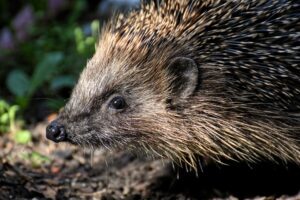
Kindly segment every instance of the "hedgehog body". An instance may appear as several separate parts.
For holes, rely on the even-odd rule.
[[[104,28],[93,56],[82,73],[70,100],[56,121],[65,127],[67,134],[66,139],[72,143],[93,148],[101,146],[112,148],[124,147],[141,149],[178,161],[183,161],[195,167],[197,155],[219,161],[230,159],[254,162],[264,159],[290,161],[300,163],[300,3],[292,0],[273,1],[269,0],[231,0],[227,1],[215,0],[196,1],[182,0],[165,0],[159,5],[154,3],[144,4],[140,10],[131,13],[125,17],[121,15],[113,20]]]

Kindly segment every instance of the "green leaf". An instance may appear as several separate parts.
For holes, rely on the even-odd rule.
[[[51,161],[51,159],[39,153],[34,151],[34,152],[29,153],[25,153],[21,154],[22,158],[22,159],[27,160],[29,160],[31,163],[33,167],[40,167],[43,163],[47,163]]]
[[[10,72],[6,80],[6,85],[10,92],[16,96],[26,96],[29,89],[30,83],[28,76],[21,70],[14,70]]]
[[[72,76],[60,76],[58,77],[53,80],[52,81],[50,86],[51,90],[56,91],[54,90],[58,90],[64,88],[72,88],[76,82],[76,79]]]
[[[33,167],[38,167],[42,165],[43,163],[50,162],[50,159],[47,157],[42,155],[37,152],[32,152],[30,156],[31,164],[32,162]]]
[[[85,44],[89,45],[93,47],[93,46],[96,42],[94,38],[92,37],[87,37],[85,40]]]
[[[100,31],[99,32],[100,28],[100,25],[99,20],[93,20],[91,24],[92,35],[93,37],[97,37],[98,36]]]
[[[39,87],[47,80],[58,70],[59,64],[62,60],[64,56],[61,52],[51,52],[53,53],[48,53],[36,67],[36,70],[35,70],[31,80],[30,90],[29,91],[30,95],[32,95],[36,90]]]
[[[5,113],[1,115],[0,118],[0,124],[8,125],[9,121],[9,114],[7,113]]]
[[[19,106],[18,105],[14,105],[10,107],[8,111],[9,116],[10,120],[14,120],[15,118],[15,116],[18,110],[19,110]]]
[[[81,28],[77,27],[74,29],[74,31],[75,39],[78,44],[80,42],[83,41],[84,37],[84,34]]]
[[[19,130],[21,131],[17,131],[15,134],[15,138],[14,136],[15,142],[16,142],[20,144],[26,144],[30,142],[31,140],[31,133],[29,131],[25,130]]]
[[[5,112],[9,107],[9,106],[4,100],[0,100],[0,114]]]
[[[19,109],[19,106],[15,105],[13,106],[11,106],[8,111],[9,119],[10,123],[10,127],[11,131],[14,131],[15,127],[15,118],[16,114]]]
[[[77,45],[77,52],[80,54],[84,54],[85,52],[85,42],[84,41],[80,41]]]

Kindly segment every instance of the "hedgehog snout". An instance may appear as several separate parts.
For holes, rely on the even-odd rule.
[[[58,142],[62,142],[67,140],[67,133],[65,127],[63,125],[59,124],[57,120],[54,120],[47,126],[46,131],[46,135],[47,139],[51,140],[58,143]]]

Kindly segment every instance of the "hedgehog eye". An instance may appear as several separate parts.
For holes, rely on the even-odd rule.
[[[121,110],[125,108],[126,107],[126,103],[124,98],[120,96],[116,96],[118,97],[115,97],[111,100],[109,104],[109,108],[111,108],[117,110]]]

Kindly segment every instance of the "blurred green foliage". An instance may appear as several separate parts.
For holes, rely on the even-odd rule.
[[[47,53],[36,66],[33,72],[33,74],[30,78],[22,69],[17,69],[10,71],[7,77],[6,82],[7,87],[12,94],[16,97],[16,103],[22,107],[20,108],[27,108],[29,101],[32,96],[36,91],[43,83],[51,78],[54,74],[63,58],[63,54],[60,52],[53,52],[51,53]]]
[[[15,105],[11,106],[5,101],[0,99],[0,133],[5,133],[13,131],[16,129],[16,114],[19,109],[19,106]]]
[[[5,29],[10,31],[12,35],[14,49],[0,49],[0,82],[1,86],[0,93],[0,134],[9,133],[11,138],[17,143],[22,144],[29,144],[32,140],[32,134],[24,125],[24,119],[31,121],[36,121],[38,112],[42,112],[36,108],[41,104],[45,110],[44,104],[48,112],[57,111],[64,105],[65,101],[64,99],[69,96],[71,90],[76,82],[79,74],[95,50],[95,45],[99,32],[99,20],[90,21],[84,18],[85,14],[90,12],[87,8],[87,1],[65,1],[66,5],[58,13],[54,14],[49,10],[48,1],[33,0],[23,1],[16,3],[4,0],[0,0],[0,31]],[[18,40],[16,36],[18,31],[14,26],[18,13],[24,8],[29,6],[31,8],[33,25],[27,30],[27,37],[23,40]],[[38,166],[45,162],[49,162],[49,158],[43,156],[36,152],[32,152],[24,157],[24,159],[30,160],[33,166]],[[21,21],[28,20],[21,17]]]
[[[51,160],[51,159],[37,152],[34,151],[29,153],[24,153],[22,156],[24,160],[29,160],[32,166],[32,167],[37,168],[41,166],[41,165],[45,163],[49,163]]]
[[[27,130],[19,130],[15,132],[14,137],[15,142],[21,144],[28,144],[31,140],[31,132]]]
[[[80,25],[81,17],[86,9],[86,1],[75,1],[69,4],[69,8],[65,12],[63,17],[58,16],[55,20],[46,15],[46,1],[31,0],[26,2],[34,8],[35,16],[37,20],[30,31],[30,38],[26,41],[19,44],[16,51],[10,52],[5,52],[6,59],[2,61],[1,65],[5,67],[5,71],[0,70],[0,79],[5,80],[6,91],[13,96],[12,101],[18,105],[21,111],[27,110],[37,92],[41,93],[47,98],[46,102],[49,108],[53,110],[57,110],[65,104],[64,99],[69,94],[60,94],[66,91],[70,91],[74,85],[80,72],[85,65],[88,58],[92,55],[95,50],[95,44],[99,29],[99,21],[87,22],[82,24],[89,24],[85,26]],[[12,9],[10,4],[5,1],[0,0],[1,13],[2,21],[9,25],[10,14],[2,8],[6,7],[8,11]],[[85,29],[91,30],[87,32]]]
[[[28,144],[31,140],[31,133],[27,130],[23,130],[21,129],[22,125],[21,121],[16,119],[17,113],[20,107],[17,105],[9,105],[6,101],[2,100],[0,100],[0,133],[2,134],[7,133],[11,133],[15,142],[21,144]]]

